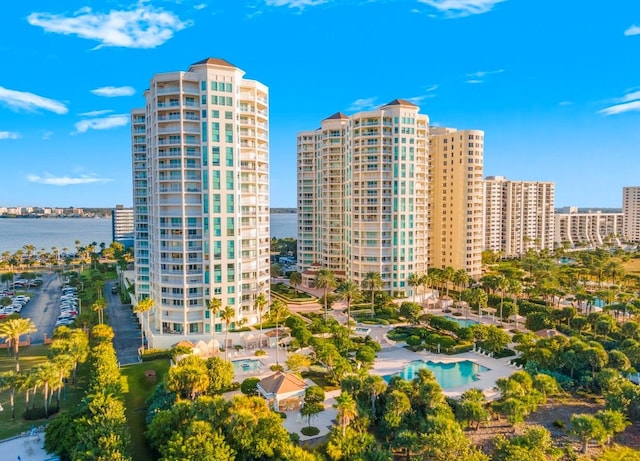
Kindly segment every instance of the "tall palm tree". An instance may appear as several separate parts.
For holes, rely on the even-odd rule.
[[[382,289],[383,285],[383,281],[380,273],[373,271],[369,271],[365,276],[363,283],[363,288],[371,291],[371,317],[373,318],[375,314],[374,307],[375,294],[378,290]]]
[[[19,341],[21,336],[35,333],[37,329],[33,322],[27,318],[13,318],[5,320],[3,323],[0,323],[0,338],[3,338],[10,342],[13,347],[15,360],[15,371],[20,372],[19,359]]]
[[[418,286],[420,283],[420,277],[415,273],[410,273],[407,279],[407,285],[411,287],[412,289],[412,294],[413,302],[415,302],[416,294],[414,288]]]
[[[328,300],[327,296],[329,291],[334,289],[337,285],[337,281],[334,273],[330,269],[323,268],[318,271],[314,280],[314,288],[322,288],[324,291],[324,299],[325,321],[325,325],[328,321]]]
[[[459,293],[458,301],[461,301],[461,297],[462,291],[466,288],[469,283],[470,278],[465,269],[459,269],[455,271],[451,281],[455,284],[458,289]]]
[[[14,371],[7,371],[0,374],[0,390],[4,390],[8,389],[10,392],[9,394],[12,417],[15,421],[15,394],[16,390],[21,388],[22,384],[26,378],[24,374],[18,373]]]
[[[455,274],[455,270],[452,266],[448,266],[443,269],[442,273],[442,277],[445,284],[446,295],[448,296],[449,294],[449,282],[452,282],[454,278]]]
[[[259,344],[259,349],[262,349],[263,333],[263,320],[262,315],[264,310],[268,303],[268,302],[264,293],[260,293],[254,301],[254,305],[259,314],[260,329]]]
[[[229,344],[228,340],[228,336],[230,328],[230,325],[235,318],[236,317],[236,313],[235,309],[231,306],[227,305],[221,312],[221,317],[225,322],[226,327],[225,342],[225,359],[228,360],[228,348],[229,350],[228,344]]]
[[[269,315],[272,321],[274,321],[276,326],[276,365],[280,364],[279,363],[279,326],[280,322],[290,315],[290,313],[287,304],[279,299],[273,301],[270,307]]]
[[[350,321],[351,319],[350,314],[350,310],[351,302],[359,299],[361,293],[357,284],[350,280],[346,280],[339,286],[337,291],[341,299],[347,301],[347,327],[350,333]]]
[[[103,322],[103,312],[107,305],[106,299],[102,298],[97,298],[92,305],[92,309],[96,312],[98,313],[98,323],[102,324]],[[135,309],[136,309],[134,306],[134,312],[136,312]]]
[[[500,309],[500,324],[503,325],[503,307],[505,292],[509,289],[510,283],[509,279],[508,279],[502,275],[498,276],[497,284],[501,294]]]
[[[210,314],[211,331],[212,337],[212,342],[215,342],[215,330],[217,323],[217,316],[220,311],[222,307],[222,300],[218,298],[212,298],[207,301],[207,309],[209,310]]]
[[[88,356],[89,348],[89,344],[87,336],[81,329],[72,329],[64,326],[56,329],[54,333],[54,340],[50,347],[50,351],[55,354],[64,354],[73,358],[72,377],[72,381],[75,385],[77,374],[77,367],[78,363],[84,363]]]
[[[60,373],[57,365],[51,362],[47,362],[40,364],[33,368],[30,373],[34,380],[33,384],[37,387],[43,386],[45,418],[48,418],[48,405],[49,399],[53,394],[53,392],[60,381]]]
[[[146,335],[148,339],[149,321],[149,313],[151,309],[155,306],[155,301],[151,298],[147,297],[137,302],[133,309],[133,313],[142,313],[141,317],[143,321],[142,328],[141,327],[142,332],[141,345],[143,351],[144,349],[144,339]],[[145,312],[147,317],[147,331],[145,334],[144,324],[144,320]]]
[[[345,437],[346,429],[349,424],[353,420],[357,417],[357,408],[356,403],[349,393],[342,391],[340,395],[336,397],[336,407],[338,415],[338,421],[340,422],[342,429],[342,436]]]

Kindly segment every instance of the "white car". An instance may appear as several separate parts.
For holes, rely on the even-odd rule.
[[[19,303],[15,303],[9,306],[12,307],[14,311],[15,312],[20,313],[22,309],[23,305]]]
[[[24,303],[28,303],[29,302],[31,298],[29,296],[23,295],[18,295],[13,298],[13,301],[24,301]]]

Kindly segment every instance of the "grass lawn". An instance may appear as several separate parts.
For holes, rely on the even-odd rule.
[[[623,263],[624,270],[628,273],[631,274],[636,275],[640,275],[640,259],[637,259],[633,258],[635,259],[630,259],[630,260]]]
[[[15,395],[15,401],[16,417],[15,421],[11,419],[11,410],[9,398],[10,392],[7,390],[0,392],[0,402],[5,411],[0,412],[0,440],[14,436],[30,429],[32,425],[39,426],[48,422],[44,419],[29,421],[23,420],[22,415],[25,409],[25,393],[17,391]],[[66,392],[61,393],[61,411],[75,406],[81,401],[85,394],[88,381],[88,364],[79,364],[78,369],[78,379],[76,384],[67,383]],[[38,345],[22,348],[19,355],[21,372],[26,372],[34,366],[47,360],[49,345]],[[14,370],[15,361],[13,356],[8,356],[6,350],[0,350],[0,372]],[[31,395],[30,402],[39,407],[43,406],[43,395],[39,391],[35,396]],[[52,400],[52,406],[55,406],[55,395]]]
[[[146,405],[146,400],[152,393],[157,383],[161,383],[169,368],[169,361],[166,359],[161,359],[127,366],[121,368],[121,372],[126,406],[126,415],[130,431],[132,442],[132,452],[133,458],[137,461],[154,461],[156,458],[147,443],[144,435],[145,427]],[[149,382],[145,377],[146,370],[154,370],[156,373],[156,382]]]

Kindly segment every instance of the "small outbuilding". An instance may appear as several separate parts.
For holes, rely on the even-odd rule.
[[[272,375],[262,379],[257,385],[257,390],[267,401],[268,405],[276,411],[287,411],[298,410],[301,406],[303,402],[305,391],[308,385],[305,381],[293,374],[279,371]]]

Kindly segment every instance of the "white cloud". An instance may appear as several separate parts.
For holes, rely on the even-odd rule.
[[[42,136],[42,140],[47,140],[53,135],[53,131],[45,131]]]
[[[91,117],[95,117],[108,114],[114,112],[113,110],[94,110],[96,111],[91,111],[79,114],[80,116]]]
[[[568,106],[573,104],[573,102],[571,101],[560,101],[559,104],[559,106]]]
[[[137,48],[154,48],[164,43],[173,37],[174,33],[190,26],[189,22],[182,21],[174,13],[142,3],[127,10],[112,10],[107,13],[94,12],[88,7],[83,8],[70,15],[35,12],[26,17],[30,25],[41,27],[46,31],[66,35],[75,35],[79,37],[100,42],[98,48],[102,46]]]
[[[612,101],[615,103],[597,112],[607,116],[621,114],[627,112],[640,111],[640,91],[636,90],[630,91],[620,98],[617,98]]]
[[[427,92],[432,92],[438,89],[439,87],[439,85],[435,84],[433,85],[432,85],[425,90]]]
[[[101,118],[93,118],[79,121],[75,125],[76,130],[73,134],[82,133],[86,132],[90,129],[97,130],[103,130],[115,128],[127,125],[129,121],[129,115],[119,114]]]
[[[355,112],[373,108],[375,107],[375,102],[377,98],[373,97],[374,98],[366,98],[358,99],[352,103],[346,111],[355,111]]]
[[[480,71],[466,74],[467,79],[466,83],[473,84],[479,84],[484,83],[484,77],[495,74],[499,74],[504,72],[504,69],[496,69],[498,70],[486,71]]]
[[[201,10],[207,7],[208,6],[204,3],[200,3],[202,4],[193,5],[195,6],[193,8],[197,10]]]
[[[39,109],[44,109],[59,114],[66,114],[68,111],[67,107],[61,102],[34,94],[29,92],[23,92],[4,88],[0,86],[0,101],[12,108],[17,109],[21,109],[29,111],[36,111]]]
[[[640,26],[634,25],[631,26],[625,30],[624,35],[627,36],[640,35]]]
[[[48,185],[61,186],[102,183],[111,182],[113,179],[105,178],[101,178],[94,175],[83,175],[76,177],[63,176],[57,177],[47,173],[42,176],[31,174],[27,176],[27,181]]]
[[[326,3],[331,0],[265,0],[266,4],[270,6],[282,7],[283,6],[291,8],[297,8],[301,9],[308,6],[317,6]]]
[[[135,94],[135,90],[133,87],[129,86],[116,87],[112,86],[106,86],[91,90],[91,93],[98,96],[110,97],[131,96]]]
[[[497,4],[507,0],[417,0],[420,2],[428,5],[444,13],[450,17],[462,17],[475,14],[480,14],[488,12]]]
[[[20,138],[21,137],[19,133],[15,132],[5,131],[0,131],[0,140],[7,140],[7,139],[11,140],[15,140]]]

